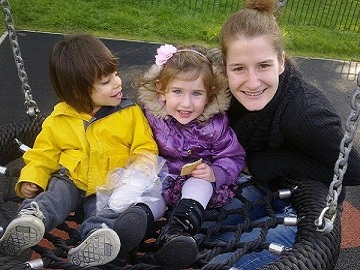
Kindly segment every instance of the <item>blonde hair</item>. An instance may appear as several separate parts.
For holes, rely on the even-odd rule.
[[[252,38],[262,36],[268,36],[272,42],[279,60],[281,60],[284,49],[284,46],[282,38],[282,34],[274,15],[277,5],[277,0],[248,0],[246,3],[244,8],[231,15],[225,22],[221,31],[221,48],[225,63],[228,49],[228,43],[243,38]]]

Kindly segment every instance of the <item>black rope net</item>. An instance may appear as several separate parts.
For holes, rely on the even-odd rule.
[[[340,252],[341,226],[341,206],[337,209],[338,213],[331,233],[324,233],[317,230],[314,221],[318,218],[319,214],[326,205],[326,198],[329,190],[325,185],[319,182],[300,179],[280,179],[280,191],[272,192],[262,188],[263,196],[260,200],[250,202],[241,196],[241,190],[247,186],[254,184],[252,180],[239,184],[237,198],[243,203],[243,207],[229,210],[224,207],[207,211],[205,221],[211,222],[212,225],[202,229],[195,237],[199,247],[199,251],[196,262],[192,265],[190,269],[204,269],[208,270],[223,269],[229,269],[243,256],[248,253],[257,252],[267,249],[271,251],[273,243],[266,242],[266,236],[271,228],[275,228],[281,224],[288,226],[286,218],[280,218],[276,216],[271,204],[273,200],[281,196],[283,190],[289,190],[291,195],[290,200],[297,213],[297,224],[290,224],[290,226],[297,226],[298,230],[294,246],[282,248],[277,261],[262,268],[263,269],[316,269],[321,270],[334,269]],[[80,242],[80,237],[77,231],[77,225],[82,218],[75,214],[55,230],[63,232],[61,236],[53,231],[45,234],[44,239],[49,244],[43,245],[44,241],[21,254],[15,258],[0,256],[0,270],[9,269],[84,269],[71,263],[66,260],[68,250]],[[0,165],[4,166],[21,157],[22,153],[15,138],[27,145],[32,146],[36,136],[41,129],[41,124],[47,115],[39,115],[35,120],[28,117],[4,127],[0,130],[1,143],[0,148]],[[0,224],[4,229],[15,216],[20,201],[14,193],[13,188],[18,176],[21,165],[8,166],[4,175],[0,175],[1,190],[0,195]],[[86,269],[165,269],[164,267],[150,264],[148,259],[156,249],[155,243],[160,227],[165,224],[166,216],[157,222],[154,230],[135,252],[129,256],[128,264],[123,267],[111,264],[100,267],[90,267]],[[251,219],[249,213],[259,205],[263,206],[267,212],[268,218],[261,221]],[[248,242],[240,242],[241,234],[259,227],[260,231],[258,238]],[[233,225],[225,225],[223,221],[231,215],[243,215],[244,222]],[[221,243],[214,241],[214,237],[226,232],[234,235],[227,243]],[[233,252],[227,259],[216,263],[210,263],[211,259],[220,254]],[[31,260],[33,253],[38,253],[41,259]]]

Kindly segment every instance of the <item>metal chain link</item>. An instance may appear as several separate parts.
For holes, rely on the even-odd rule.
[[[342,140],[340,144],[340,151],[338,159],[335,164],[333,181],[331,183],[329,187],[329,193],[327,197],[327,205],[322,212],[319,217],[315,222],[318,230],[326,232],[330,232],[332,229],[332,225],[336,218],[337,202],[342,189],[342,184],[344,175],[347,169],[349,155],[352,147],[354,138],[358,123],[358,119],[360,114],[360,72],[357,77],[357,87],[355,91],[352,96],[351,103],[350,102],[351,109],[345,125],[345,132]],[[325,214],[327,212],[333,217],[330,219],[326,218]]]
[[[277,21],[278,19],[279,21],[281,10],[286,4],[287,2],[287,0],[277,0],[277,4],[275,9],[273,13]]]
[[[17,37],[15,29],[14,24],[10,10],[10,3],[6,0],[1,0],[2,9],[5,15],[5,23],[8,33],[10,42],[18,72],[18,76],[21,82],[22,86],[22,90],[24,94],[25,98],[24,104],[26,108],[26,113],[31,117],[36,117],[40,111],[35,101],[32,97],[31,89],[28,83],[28,77],[24,67],[24,63],[21,54],[20,48]]]

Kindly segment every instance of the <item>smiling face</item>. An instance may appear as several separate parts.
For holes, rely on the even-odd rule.
[[[253,38],[247,38],[243,37],[232,41],[228,43],[228,48],[226,58],[226,71],[229,83],[229,87],[232,93],[241,104],[249,111],[255,111],[263,109],[269,103],[276,93],[279,83],[279,76],[284,70],[285,53],[283,51],[280,61],[276,52],[269,38],[265,36],[260,36]]]
[[[103,77],[95,82],[94,88],[90,96],[93,103],[94,108],[93,113],[95,113],[103,106],[116,106],[120,104],[122,96],[122,81],[117,72],[115,72]]]
[[[202,114],[207,101],[207,93],[203,81],[203,77],[201,74],[197,79],[193,80],[189,80],[183,79],[179,76],[170,82],[167,88],[165,93],[160,96],[160,99],[165,103],[165,107],[168,114],[174,117],[178,122],[182,124],[186,124],[190,122],[198,117]]]

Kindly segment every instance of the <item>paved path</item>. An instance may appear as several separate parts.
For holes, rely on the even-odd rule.
[[[360,70],[360,63],[352,62],[305,58],[295,58],[306,80],[320,89],[326,94],[341,117],[345,121],[350,111],[350,101],[356,86],[356,75]],[[18,31],[18,37],[26,72],[27,72],[34,99],[43,113],[49,113],[56,102],[55,96],[51,90],[47,67],[49,51],[52,45],[61,38],[61,35],[45,33]],[[0,39],[0,91],[1,95],[0,102],[0,126],[17,120],[25,116],[24,99],[19,79],[7,36],[3,35]],[[134,97],[134,90],[131,86],[132,79],[139,73],[143,71],[145,66],[153,63],[157,48],[160,44],[108,39],[103,39],[106,45],[114,52],[118,54],[120,61],[120,72],[124,85],[123,89],[127,96]],[[342,239],[342,250],[336,270],[355,270],[360,269],[360,263],[358,259],[360,255],[360,186],[349,189],[346,200],[343,218]],[[356,132],[355,141],[355,147],[360,148],[360,132]]]

